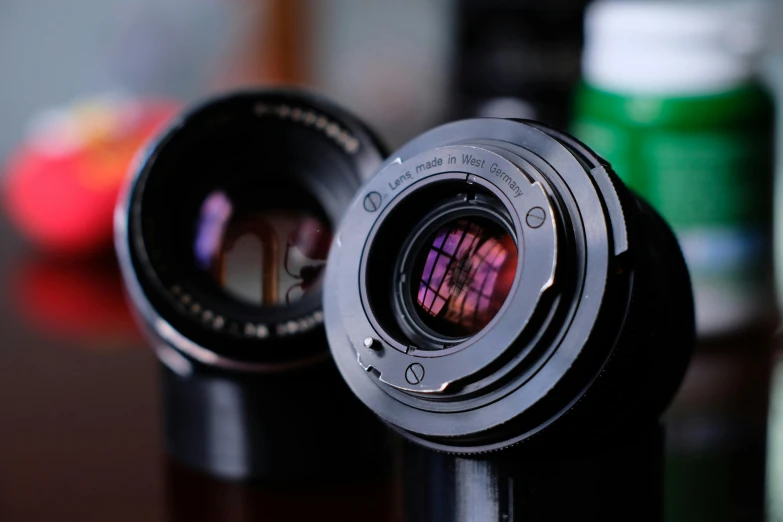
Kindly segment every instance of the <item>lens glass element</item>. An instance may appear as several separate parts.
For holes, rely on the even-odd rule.
[[[472,335],[483,329],[495,316],[507,298],[514,280],[518,261],[518,251],[514,239],[502,225],[491,219],[477,216],[469,216],[453,220],[439,227],[425,242],[413,264],[413,283],[409,288],[415,295],[411,296],[417,314],[423,323],[437,334],[446,337],[460,337]]]
[[[223,189],[211,192],[204,200],[198,215],[193,246],[193,255],[196,266],[211,276],[226,293],[251,305],[264,306],[290,305],[318,286],[327,255],[331,236],[330,228],[320,219],[305,211],[266,210],[255,212],[243,212]]]

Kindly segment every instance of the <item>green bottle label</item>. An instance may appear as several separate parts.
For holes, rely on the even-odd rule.
[[[573,133],[608,161],[621,179],[649,202],[671,225],[678,237],[691,273],[696,301],[697,327],[703,335],[719,334],[748,326],[767,314],[771,295],[769,281],[769,243],[772,166],[771,149],[772,108],[766,93],[758,87],[749,87],[711,96],[672,98],[630,98],[583,87],[577,100],[577,116]]]

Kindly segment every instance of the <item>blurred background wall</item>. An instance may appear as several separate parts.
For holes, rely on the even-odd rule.
[[[0,107],[3,123],[0,127],[0,155],[5,156],[22,140],[24,130],[31,117],[43,109],[70,102],[75,99],[107,92],[121,91],[142,95],[165,95],[192,100],[208,91],[211,79],[238,33],[243,32],[243,11],[259,9],[247,3],[218,0],[76,0],[65,2],[54,0],[4,0],[0,5],[0,65],[2,84]]]

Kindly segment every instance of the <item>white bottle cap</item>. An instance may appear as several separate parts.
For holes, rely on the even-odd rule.
[[[628,1],[606,0],[596,2],[588,8],[585,23],[585,46],[582,63],[584,79],[591,85],[608,91],[626,94],[684,95],[719,92],[746,83],[756,72],[756,59],[764,48],[765,3],[754,1],[692,3],[661,0],[642,0]]]

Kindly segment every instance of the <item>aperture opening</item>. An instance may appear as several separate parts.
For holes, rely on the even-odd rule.
[[[451,180],[426,186],[409,195],[394,208],[381,225],[370,249],[367,268],[367,287],[369,304],[377,321],[395,340],[411,349],[442,350],[466,341],[484,329],[495,317],[509,296],[517,273],[522,255],[508,211],[494,194],[476,184]]]

